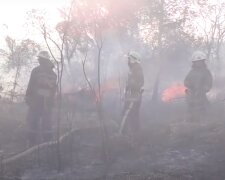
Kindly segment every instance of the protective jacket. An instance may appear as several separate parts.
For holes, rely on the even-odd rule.
[[[208,105],[209,103],[206,95],[210,90],[212,87],[212,85],[213,79],[211,74],[204,63],[200,64],[193,64],[193,66],[191,70],[188,74],[184,81],[184,85],[185,85],[187,89],[186,94],[186,98],[188,107],[189,115],[192,117],[196,116],[200,114],[205,114],[203,113],[207,111]]]
[[[212,76],[210,72],[207,68],[205,64],[200,65],[202,66],[194,65],[193,66],[191,70],[188,74],[184,81],[184,85],[187,87],[188,93],[193,94],[191,95],[196,95],[196,96],[205,94],[210,91],[210,90],[212,87]]]
[[[143,88],[144,84],[144,77],[142,68],[140,64],[136,64],[131,68],[133,69],[129,72],[128,77],[126,88],[126,97],[129,98],[137,98],[140,94]]]
[[[46,104],[44,105],[51,106],[53,105],[53,103],[56,90],[56,86],[57,76],[53,70],[51,69],[53,68],[48,68],[40,66],[37,67],[32,70],[32,71],[28,86],[26,93],[26,101],[29,106],[42,106],[44,102]]]

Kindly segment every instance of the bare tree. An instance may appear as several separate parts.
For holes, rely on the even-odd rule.
[[[223,4],[215,4],[217,5],[211,4],[213,5],[208,4],[198,5],[201,7],[200,14],[202,19],[204,23],[204,26],[199,25],[203,32],[204,32],[203,41],[203,45],[205,46],[208,58],[213,60],[215,65],[215,69],[214,71],[215,75],[219,75],[221,72],[221,68],[220,70],[221,64],[221,59],[220,55],[221,51],[221,47],[224,42],[225,33],[225,29],[224,22],[225,24],[224,16],[225,10],[224,12],[225,3],[221,3]]]
[[[35,55],[36,55],[40,48],[40,45],[39,45],[35,42],[29,39],[23,40],[20,42],[18,42],[14,39],[8,36],[5,40],[7,45],[7,49],[5,50],[4,57],[7,58],[6,65],[7,70],[15,70],[15,74],[12,87],[10,94],[11,98],[11,101],[14,101],[15,98],[18,85],[19,85],[18,82],[20,78],[22,68],[24,67],[29,68],[30,64],[32,64],[32,61]]]
[[[42,14],[37,13],[37,11],[32,11],[31,14],[33,18],[34,22],[38,27],[41,33],[45,43],[53,59],[56,66],[57,78],[58,76],[57,83],[57,116],[57,129],[56,134],[57,142],[58,166],[58,170],[60,171],[62,167],[61,162],[60,143],[59,143],[61,127],[62,109],[62,80],[64,72],[65,66],[65,61],[66,59],[69,63],[73,56],[73,55],[75,51],[75,47],[72,42],[69,41],[68,36],[69,24],[62,23],[58,23],[58,24],[54,30],[50,29],[47,25]],[[69,10],[65,12],[64,16],[65,20],[64,21],[66,22],[70,22],[71,14],[71,7]]]

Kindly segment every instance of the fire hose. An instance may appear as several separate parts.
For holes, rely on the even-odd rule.
[[[123,118],[122,117],[122,122],[120,126],[119,133],[121,135],[122,135],[123,129],[124,129],[127,118],[130,112],[133,107],[134,103],[134,101],[132,101],[129,105],[129,106],[125,112]]]
[[[136,102],[141,99],[142,94],[144,91],[145,90],[141,89],[137,98],[131,100],[129,105],[124,114],[122,118],[122,120],[119,130],[119,135],[122,135],[122,133],[125,127],[126,121],[127,123],[128,116],[133,108],[135,102]]]

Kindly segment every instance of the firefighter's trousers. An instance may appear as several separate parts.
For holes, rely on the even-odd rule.
[[[206,119],[207,115],[209,112],[209,102],[207,98],[206,94],[201,94],[197,96],[193,95],[189,95],[185,98],[187,98],[187,112],[188,120],[191,121],[200,121]]]
[[[123,113],[123,117],[127,110],[129,112],[127,116],[127,118],[126,122],[124,126],[124,132],[125,134],[129,132],[127,131],[131,131],[132,134],[135,133],[139,132],[140,128],[140,118],[139,118],[141,102],[141,99],[137,100],[139,101],[133,101],[135,102],[129,101],[125,102]],[[130,107],[131,103],[133,103],[132,106],[131,105]]]
[[[52,108],[47,108],[43,105],[37,105],[35,106],[30,106],[28,112],[27,118],[28,130],[28,140],[29,146],[31,146],[35,145],[44,141],[44,142],[48,141],[52,139],[52,125],[51,120],[52,112]]]

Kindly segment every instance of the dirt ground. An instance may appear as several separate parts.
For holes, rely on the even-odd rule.
[[[132,145],[127,138],[117,135],[118,130],[117,123],[108,123],[108,131],[107,148],[109,153],[107,162],[103,161],[102,152],[102,136],[101,131],[96,122],[92,119],[97,117],[92,115],[88,123],[93,125],[93,127],[84,127],[76,131],[73,135],[73,152],[71,156],[71,163],[67,164],[59,174],[55,169],[50,169],[45,166],[36,166],[25,170],[19,179],[26,180],[104,180],[108,179],[117,180],[155,180],[224,180],[225,178],[225,120],[224,116],[223,103],[216,103],[212,104],[210,114],[204,119],[197,122],[186,122],[184,101],[165,104],[159,105],[158,111],[154,110],[146,110],[146,107],[142,109],[142,130],[135,145]],[[64,144],[65,148],[70,142]]]

